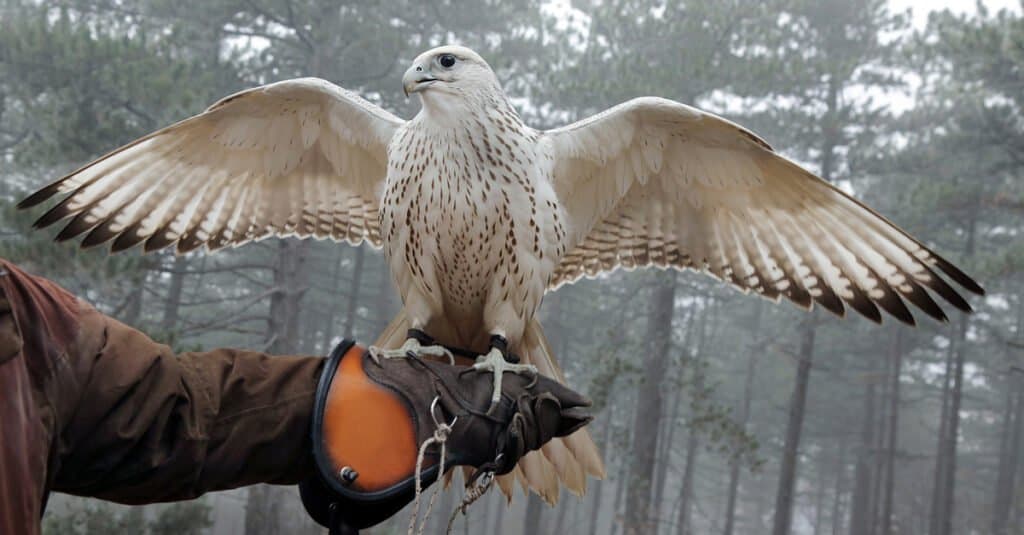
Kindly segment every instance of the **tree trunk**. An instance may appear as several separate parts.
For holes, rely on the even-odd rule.
[[[700,443],[698,431],[691,427],[687,441],[686,457],[684,469],[683,480],[681,486],[677,531],[678,535],[688,535],[692,532],[690,524],[691,523],[694,481],[694,475]]]
[[[740,409],[739,420],[743,430],[746,431],[748,426],[753,395],[754,377],[758,358],[761,350],[759,346],[761,320],[763,307],[761,303],[756,303],[753,308],[754,319],[752,323],[751,334],[752,341],[749,350],[744,387],[744,396]],[[723,535],[733,535],[735,523],[735,511],[739,485],[740,467],[739,459],[730,459],[730,472],[727,495],[727,503],[725,513],[725,523]]]
[[[675,271],[658,273],[652,298],[646,338],[650,343],[645,359],[643,380],[638,384],[633,438],[625,519],[625,535],[638,535],[652,532],[657,526],[652,517],[651,493],[655,464],[655,456],[662,409],[660,384],[667,368],[671,341],[675,291]]]
[[[303,267],[310,242],[294,240],[279,240],[273,272],[274,289],[270,302],[267,338],[267,352],[274,354],[293,353],[299,344],[299,318],[301,310],[300,302],[305,290],[305,276]],[[260,485],[250,488],[246,509],[246,535],[276,535],[286,528],[282,524],[280,505],[288,491],[283,487]]]
[[[683,396],[680,388],[674,388],[670,400],[667,400],[665,406],[671,409],[660,425],[658,448],[655,465],[662,468],[670,466],[674,449],[676,425],[679,418]],[[652,496],[652,509],[658,518],[664,518],[671,514],[671,510],[668,514],[662,512],[665,485],[668,479],[668,469],[658,469],[655,474]]]
[[[887,442],[885,448],[885,479],[882,502],[881,521],[879,535],[890,535],[892,530],[893,512],[893,497],[895,478],[895,459],[898,446],[899,413],[900,407],[900,378],[902,370],[903,338],[903,330],[898,327],[895,331],[890,360],[891,371],[889,377],[890,382],[889,393],[888,429]]]
[[[826,450],[819,452],[817,466],[817,478],[814,509],[813,531],[813,535],[822,535],[825,521],[824,504],[824,500],[827,493],[826,489],[827,483],[826,477],[827,471],[827,461]]]
[[[832,522],[832,535],[838,535],[842,530],[843,525],[842,502],[842,498],[845,492],[846,457],[848,441],[840,436],[839,441],[840,442],[835,471],[836,477],[831,518]]]
[[[149,270],[149,262],[144,259],[140,266],[131,274],[131,289],[126,301],[122,314],[120,316],[121,321],[129,325],[138,326],[142,316],[144,291],[147,277]]]
[[[622,503],[628,487],[627,483],[629,482],[628,474],[629,468],[627,462],[624,458],[620,463],[620,467],[618,471],[616,490],[612,508],[613,516],[613,520],[610,531],[610,535],[617,535],[624,526],[626,522],[624,514],[619,514],[623,509]]]
[[[875,417],[875,423],[874,442],[870,453],[872,481],[868,505],[869,535],[876,535],[880,523],[880,510],[882,491],[885,475],[885,459],[882,453],[885,449],[888,428],[887,421],[887,409],[889,402],[889,358],[885,358],[878,376],[881,382],[879,386],[880,392]]]
[[[274,288],[271,298],[269,313],[269,327],[267,335],[268,352],[280,354],[294,352],[299,340],[299,320],[301,313],[300,303],[306,288],[305,274],[303,269],[310,242],[288,239],[279,241],[278,253],[273,272]]]
[[[772,535],[788,535],[790,531],[796,479],[798,452],[804,416],[812,360],[816,326],[815,318],[809,317],[804,327],[798,362],[793,395],[790,402],[786,434],[776,500]]]
[[[509,505],[506,501],[503,495],[498,497],[498,504],[493,524],[493,527],[490,533],[496,535],[500,535],[504,533],[504,526],[503,524],[505,512]]]
[[[176,256],[173,263],[168,292],[164,303],[163,316],[161,322],[161,329],[166,335],[170,335],[176,329],[179,319],[179,315],[184,286],[185,276],[185,272],[188,266],[188,262],[184,256]]]
[[[941,516],[940,535],[952,535],[953,510],[955,506],[955,480],[957,461],[957,449],[959,426],[959,416],[961,404],[965,355],[966,335],[968,321],[966,315],[961,315],[958,323],[953,384],[950,403],[948,432],[944,444],[946,462],[945,466],[943,502],[940,508]]]
[[[596,534],[601,510],[601,503],[603,490],[607,482],[600,480],[594,482],[590,492],[592,496],[591,501],[591,508],[589,516],[589,528],[585,533]],[[611,444],[613,427],[611,423],[610,412],[606,417],[604,423],[604,436],[599,451],[608,451],[609,445]]]
[[[674,392],[671,401],[666,405],[673,408],[668,417],[663,419],[661,434],[659,438],[659,450],[657,466],[664,467],[670,466],[673,449],[679,417],[682,410],[684,396],[682,388],[673,388]],[[662,515],[661,510],[663,506],[664,490],[668,478],[669,470],[663,469],[657,471],[654,491],[653,506],[654,511],[658,513],[658,518],[667,518],[672,512]],[[697,311],[692,311],[686,321],[687,325],[681,347],[686,348],[691,344]],[[702,329],[695,355],[699,355],[704,351],[705,343],[704,324],[706,320],[701,325]],[[680,372],[678,381],[685,381],[686,361],[681,361],[679,367]]]
[[[544,505],[540,497],[531,492],[528,497],[523,527],[523,535],[532,535],[541,533],[540,529],[541,525],[541,515]]]
[[[953,516],[955,504],[955,481],[957,461],[957,450],[964,367],[966,355],[966,338],[969,322],[967,314],[961,314],[958,319],[956,331],[950,345],[953,360],[952,381],[946,418],[945,433],[939,436],[939,443],[937,465],[936,487],[933,491],[933,507],[931,518],[930,535],[952,535]],[[972,195],[964,253],[965,259],[972,258],[975,248],[977,217],[980,204],[981,190],[975,190]]]
[[[1001,450],[997,484],[993,512],[992,531],[994,535],[1007,535],[1009,526],[1011,504],[1015,501],[1016,490],[1014,486],[1018,469],[1024,431],[1024,377],[1024,373],[1011,371],[1011,376],[1008,381],[1010,385],[1009,392],[1009,410],[1004,419],[1003,432],[1004,438]]]
[[[686,446],[686,453],[683,476],[681,484],[676,526],[678,535],[687,535],[692,531],[691,526],[694,480],[694,476],[700,444],[699,433],[695,426],[690,425]],[[701,365],[701,360],[709,338],[709,324],[713,325],[716,318],[712,316],[711,307],[707,306],[703,311],[695,311],[693,315],[700,313],[701,317],[698,340],[690,365],[693,370],[694,376],[691,399],[704,395],[704,372]]]
[[[337,251],[332,258],[333,263],[329,286],[329,290],[332,295],[328,304],[326,312],[323,319],[321,337],[321,349],[322,353],[326,354],[333,349],[332,342],[337,334],[335,323],[339,304],[342,300],[335,293],[339,287],[341,278],[340,274],[343,256],[342,251],[343,249],[339,247]],[[348,336],[347,332],[342,332],[343,335]],[[355,302],[350,297],[349,302]]]
[[[954,344],[952,339],[946,353],[942,394],[942,399],[934,475],[934,480],[931,499],[931,505],[929,509],[929,526],[928,531],[929,535],[941,535],[940,527],[941,521],[941,509],[944,502],[944,493],[946,489],[944,484],[946,460],[945,455],[946,450],[943,446],[948,432],[950,399],[951,395],[954,364]]]
[[[347,307],[344,328],[344,335],[347,339],[353,337],[356,316],[356,312],[361,291],[364,260],[366,246],[360,245],[356,251],[355,264],[353,270],[353,275],[349,301]]]
[[[859,450],[857,456],[854,479],[854,491],[850,511],[849,535],[870,535],[873,523],[870,513],[870,497],[872,482],[873,448],[875,444],[875,402],[876,392],[874,359],[871,359],[872,366],[865,375],[866,383],[862,416],[862,424]]]

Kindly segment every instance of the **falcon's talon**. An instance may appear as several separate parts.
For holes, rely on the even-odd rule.
[[[382,351],[378,346],[372,345],[367,348],[367,353],[373,361],[378,367],[381,365],[380,357],[379,353]]]
[[[455,365],[455,358],[451,351],[438,344],[423,346],[417,338],[409,337],[400,348],[394,349],[381,349],[375,346],[371,346],[368,351],[372,359],[379,365],[381,358],[415,358],[424,356],[437,357],[445,357],[451,365]]]
[[[498,347],[492,347],[491,351],[477,359],[471,370],[484,373],[489,372],[493,374],[493,388],[491,402],[486,412],[489,416],[499,404],[502,392],[502,375],[507,372],[526,375],[532,375],[535,383],[538,372],[537,367],[529,364],[515,364],[507,361],[502,350]]]

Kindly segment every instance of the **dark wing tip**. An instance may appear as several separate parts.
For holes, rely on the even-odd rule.
[[[190,232],[178,240],[175,251],[178,255],[189,253],[201,247],[205,242],[197,237],[196,233]]]
[[[845,299],[846,303],[852,308],[862,315],[876,324],[882,324],[882,315],[879,309],[858,286],[853,285],[851,288],[853,292],[853,297],[849,299]]]
[[[120,252],[131,248],[135,246],[144,239],[142,237],[138,237],[131,233],[126,232],[122,232],[113,242],[110,249],[112,253]]]
[[[144,242],[143,247],[144,252],[147,253],[161,250],[173,244],[177,241],[177,237],[168,237],[168,233],[162,229],[155,233]]]
[[[54,237],[54,242],[63,242],[68,241],[72,239],[81,234],[81,231],[76,231],[73,226],[73,225],[69,223]]]
[[[982,296],[986,296],[986,290],[978,283],[969,277],[965,276],[963,280],[958,279],[954,279],[966,289],[977,295]]]
[[[33,193],[22,200],[16,205],[18,209],[25,209],[35,206],[52,197],[58,193],[60,184],[62,182],[56,182],[45,187]]]
[[[954,281],[964,288],[978,295],[985,295],[986,293],[983,287],[960,269],[950,262],[942,258],[937,255],[933,255],[939,268]]]
[[[82,240],[81,245],[82,249],[91,248],[100,245],[109,241],[114,238],[117,234],[116,232],[110,231],[108,225],[100,225],[90,231]]]
[[[74,214],[72,211],[66,208],[67,202],[67,198],[63,201],[54,206],[33,222],[33,228],[39,229],[47,227]]]
[[[916,318],[911,314],[905,317],[901,316],[894,316],[896,319],[905,325],[911,327],[916,327],[917,323]]]
[[[944,311],[920,284],[912,279],[908,279],[909,289],[902,293],[903,298],[910,302],[919,310],[938,321],[943,322],[949,321]]]
[[[87,222],[86,218],[87,212],[80,212],[66,224],[55,237],[54,240],[58,242],[62,242],[70,240],[95,227],[99,222]]]
[[[814,302],[821,306],[839,318],[845,318],[845,308],[841,300],[826,286],[821,286],[822,294],[818,296],[813,297]]]
[[[911,312],[902,299],[901,300],[893,291],[880,300],[876,301],[888,314],[902,323],[911,327],[917,326],[916,320]]]

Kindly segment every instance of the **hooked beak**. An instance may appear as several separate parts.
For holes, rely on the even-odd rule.
[[[431,76],[430,71],[417,64],[413,64],[406,72],[403,77],[403,86],[406,97],[413,93],[420,92],[439,80]]]

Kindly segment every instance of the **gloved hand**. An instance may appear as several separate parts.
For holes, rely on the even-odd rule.
[[[536,450],[552,438],[565,436],[587,424],[592,418],[585,409],[591,405],[588,399],[554,380],[544,376],[529,377],[517,374],[504,374],[501,402],[491,415],[486,415],[492,392],[492,377],[490,373],[477,372],[466,366],[455,366],[435,361],[416,358],[393,358],[367,362],[364,370],[372,380],[402,393],[408,400],[417,421],[429,423],[417,427],[417,445],[430,438],[436,429],[434,422],[452,424],[447,443],[447,465],[485,466],[500,475],[511,471],[521,457],[530,451]]]
[[[321,524],[336,530],[339,522],[360,529],[380,522],[398,510],[413,498],[417,456],[423,443],[433,442],[423,453],[421,478],[426,485],[440,477],[440,445],[435,438],[445,442],[445,469],[459,464],[501,474],[511,471],[522,456],[541,447],[547,440],[567,435],[587,424],[592,418],[585,410],[590,404],[588,399],[550,378],[504,374],[500,404],[488,415],[493,383],[491,373],[474,372],[471,368],[412,357],[374,360],[363,348],[343,341],[328,360],[319,387],[313,425],[314,454],[321,475],[316,481],[307,481],[300,487],[307,510]]]

